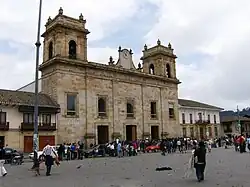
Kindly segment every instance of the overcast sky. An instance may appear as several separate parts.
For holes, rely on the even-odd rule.
[[[111,55],[117,60],[118,54],[117,50],[119,45],[125,48],[132,48],[134,52],[134,64],[138,64],[144,44],[151,46],[155,45],[158,38],[166,45],[171,42],[177,56],[177,74],[182,83],[179,87],[179,97],[199,101],[229,109],[235,109],[237,104],[241,107],[250,107],[250,73],[249,75],[250,65],[249,59],[250,55],[250,0],[244,0],[238,1],[228,0],[131,0],[72,0],[43,0],[42,31],[49,16],[54,17],[58,12],[60,5],[64,10],[64,14],[78,18],[81,12],[87,21],[87,28],[92,32],[89,36],[88,60],[106,63]],[[1,0],[0,7],[0,88],[9,89],[16,89],[34,80],[35,58],[35,47],[37,27],[38,7],[38,0]]]

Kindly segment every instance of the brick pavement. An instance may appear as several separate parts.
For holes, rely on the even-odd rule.
[[[0,187],[11,187],[15,186],[22,187],[42,187],[46,186],[61,187],[163,187],[167,186],[176,187],[194,187],[198,186],[209,187],[231,187],[233,186],[246,187],[250,186],[250,179],[249,175],[250,169],[250,163],[248,164],[250,153],[242,154],[236,153],[231,149],[226,150],[222,148],[218,149],[213,149],[212,153],[207,156],[208,163],[205,181],[201,183],[197,183],[194,176],[188,179],[183,179],[184,171],[184,165],[188,160],[190,154],[177,154],[165,156],[162,156],[158,153],[147,154],[135,157],[117,158],[108,158],[86,159],[82,161],[77,161],[63,162],[60,167],[54,167],[52,171],[52,175],[49,177],[44,176],[45,171],[41,171],[42,176],[38,177],[34,177],[33,173],[27,170],[31,167],[31,163],[26,163],[21,166],[7,166],[8,174],[5,178],[0,178]],[[156,172],[155,169],[158,166],[164,166],[167,165],[171,166],[175,171],[170,171]],[[84,165],[79,169],[75,169],[80,164]]]

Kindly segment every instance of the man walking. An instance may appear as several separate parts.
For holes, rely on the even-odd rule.
[[[50,176],[52,165],[54,164],[53,155],[54,154],[57,158],[57,154],[53,147],[48,144],[50,143],[47,143],[43,150],[43,155],[45,155],[45,163],[47,171],[46,172],[46,176]]]
[[[200,143],[199,141],[199,146],[194,152],[194,166],[196,170],[196,175],[199,182],[203,181],[204,179],[204,173],[206,165],[206,150],[205,145],[203,141],[201,141]]]

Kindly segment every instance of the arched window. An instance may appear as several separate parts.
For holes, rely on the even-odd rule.
[[[72,39],[69,43],[69,58],[76,59],[76,42],[73,40]]]
[[[133,105],[131,103],[127,103],[127,117],[134,117],[134,112]]]
[[[169,64],[166,64],[166,76],[169,78],[171,78],[171,69]]]
[[[98,101],[98,116],[106,116],[106,102],[104,98],[99,98]]]
[[[154,65],[152,64],[150,64],[149,69],[149,74],[153,74],[154,76],[155,72]]]
[[[49,57],[47,58],[51,59],[53,56],[53,42],[50,42],[49,45],[49,53],[48,51]]]

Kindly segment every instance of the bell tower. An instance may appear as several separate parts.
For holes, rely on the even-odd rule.
[[[85,61],[87,61],[87,36],[90,32],[85,28],[86,21],[81,13],[78,19],[73,18],[63,15],[63,8],[60,8],[58,14],[52,19],[49,17],[47,22],[45,26],[46,28],[45,32],[41,35],[44,37],[43,60],[43,64],[49,61],[55,57],[58,57],[74,59]]]
[[[159,76],[164,76],[171,79],[176,79],[176,67],[175,60],[177,57],[173,52],[174,50],[169,42],[168,47],[162,45],[160,40],[158,38],[157,45],[151,48],[148,48],[146,44],[145,44],[143,52],[143,57],[142,55],[141,59],[143,62],[143,72],[146,73]]]

